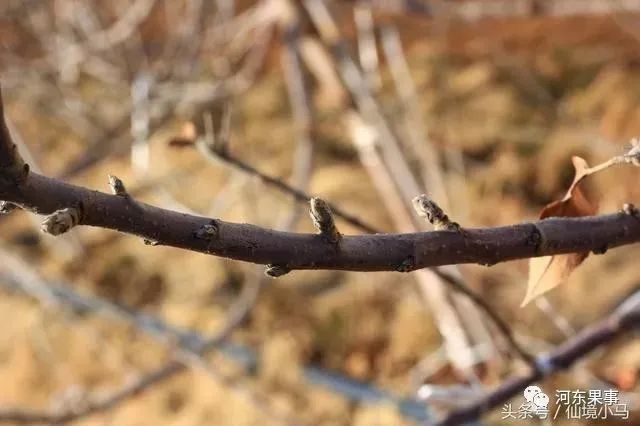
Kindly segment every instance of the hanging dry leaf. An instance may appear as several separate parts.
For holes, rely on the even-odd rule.
[[[536,298],[556,287],[568,279],[572,271],[585,260],[590,252],[584,252],[534,258],[529,261],[529,275],[526,294],[521,307],[526,305]],[[587,199],[580,187],[581,182],[590,174],[587,162],[582,158],[574,156],[572,160],[575,170],[575,176],[572,184],[562,200],[551,202],[541,211],[540,219],[551,217],[574,217],[595,215],[597,211],[597,205]]]

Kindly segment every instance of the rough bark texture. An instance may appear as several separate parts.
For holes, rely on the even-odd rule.
[[[345,236],[336,244],[330,243],[322,235],[302,234],[270,230],[247,224],[232,223],[166,210],[141,203],[128,196],[112,195],[69,184],[59,180],[28,172],[12,141],[0,105],[0,200],[10,202],[37,213],[47,215],[62,209],[75,209],[78,213],[77,224],[111,229],[141,237],[150,242],[260,264],[267,264],[290,270],[301,269],[333,269],[357,271],[409,271],[422,268],[452,264],[473,263],[489,265],[508,260],[575,252],[595,251],[601,253],[611,248],[640,241],[640,220],[635,209],[609,215],[578,218],[551,218],[536,222],[493,228],[396,234],[384,234]],[[204,229],[216,229],[208,238],[202,238]]]
[[[476,229],[466,229],[462,232],[442,231],[400,234],[383,234],[352,236],[344,236],[338,245],[328,244],[320,235],[281,232],[246,224],[232,223],[170,211],[137,202],[133,199],[86,189],[33,173],[23,182],[16,185],[1,179],[0,199],[14,203],[40,214],[49,214],[62,208],[77,207],[81,210],[80,224],[111,229],[139,236],[161,244],[229,258],[262,264],[286,265],[289,269],[335,269],[359,271],[394,271],[408,259],[412,259],[413,269],[450,264],[475,263],[488,265],[514,259],[593,250],[598,251],[640,241],[640,220],[634,215],[624,213],[580,218],[555,218],[503,227]],[[219,231],[215,238],[209,240],[196,237],[201,227],[214,223]]]

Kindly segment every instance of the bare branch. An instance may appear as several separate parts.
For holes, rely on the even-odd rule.
[[[0,168],[0,199],[43,214],[49,214],[63,209],[83,207],[78,224],[108,228],[135,235],[162,244],[249,262],[285,266],[289,269],[335,269],[361,271],[392,271],[412,256],[415,269],[449,264],[472,263],[490,264],[513,259],[595,250],[606,246],[611,248],[640,241],[640,222],[636,217],[622,213],[582,218],[557,218],[505,227],[481,229],[465,229],[465,236],[441,231],[422,233],[343,236],[340,251],[319,242],[313,235],[279,232],[250,225],[216,221],[220,237],[213,241],[194,238],[194,232],[211,223],[211,219],[173,212],[137,202],[134,209],[128,198],[103,193],[72,185],[34,173],[16,176],[13,172],[20,161],[9,135],[5,133],[0,141],[0,153],[6,153]],[[540,235],[546,235],[545,244],[540,244]],[[7,162],[8,156],[15,159]]]
[[[535,359],[532,354],[517,342],[511,328],[485,300],[466,286],[464,282],[453,275],[438,268],[433,268],[436,274],[456,291],[463,294],[471,300],[492,322],[507,342],[510,347],[526,362],[531,365],[535,365]]]
[[[227,152],[214,151],[204,140],[198,139],[195,145],[204,156],[216,164],[221,161],[233,169],[241,171],[247,174],[258,178],[262,183],[294,197],[295,200],[306,203],[313,197],[304,191],[291,186],[279,179],[268,175],[262,172],[240,159]],[[375,233],[380,232],[372,226],[364,222],[357,217],[331,204],[331,208],[334,214],[358,229],[368,233]]]
[[[310,215],[313,221],[314,225],[322,236],[329,242],[335,244],[340,240],[341,235],[336,226],[333,217],[333,215],[328,203],[320,198],[315,197],[310,199]]]
[[[640,326],[640,293],[636,293],[609,316],[599,322],[588,327],[549,353],[541,355],[535,358],[536,366],[527,376],[511,379],[495,390],[468,407],[455,411],[439,424],[443,426],[464,424],[477,418],[507,401],[512,397],[521,392],[529,385],[561,370],[569,368],[573,363],[582,358],[588,353],[622,335]]]
[[[0,180],[8,179],[10,184],[17,184],[23,181],[29,173],[29,167],[23,161],[17,150],[17,148],[11,137],[5,118],[4,109],[4,104],[1,92],[0,93],[0,176]]]
[[[270,276],[279,275],[294,269],[339,269],[365,271],[394,270],[412,258],[410,269],[416,269],[454,263],[479,263],[488,264],[512,259],[588,250],[606,245],[612,247],[640,241],[640,222],[635,215],[624,213],[583,218],[559,218],[506,227],[482,229],[465,229],[464,235],[441,232],[349,236],[343,237],[339,251],[320,242],[313,235],[288,233],[259,228],[251,225],[236,224],[168,211],[139,203],[134,209],[129,201],[121,197],[89,190],[33,173],[18,187],[10,182],[0,184],[0,198],[41,213],[47,213],[82,205],[80,224],[97,226],[134,234],[158,243],[231,258],[269,265]],[[540,245],[540,233],[548,236],[543,248]],[[4,138],[3,148],[12,142]],[[211,232],[211,223],[215,223],[215,232]],[[7,168],[3,168],[0,172],[5,177]]]
[[[470,289],[457,277],[438,268],[433,268],[433,272],[446,282],[452,286],[454,290],[465,295],[485,313],[504,337],[509,344],[526,362],[530,362],[532,357],[515,339],[509,327],[492,308],[480,296],[476,294]],[[238,158],[232,157],[228,150],[221,154],[219,151],[208,149],[205,153],[207,157],[213,155],[217,155],[217,158],[223,161],[228,160],[233,160],[229,165],[239,164],[243,167],[237,167],[236,169],[251,175],[255,172],[260,173],[248,165]],[[275,183],[274,187],[283,191],[294,195],[297,201],[306,203],[312,196],[302,193],[302,197],[296,195],[302,192],[287,185],[286,183],[275,178],[268,177],[269,180],[262,179],[264,184],[271,184]],[[365,232],[376,233],[382,233],[382,231],[363,224],[358,218],[344,213],[341,209],[332,206],[331,209],[334,214]],[[265,275],[274,278],[287,274],[291,270],[281,265],[267,265],[265,271]],[[406,266],[408,271],[416,266],[411,262],[404,262],[396,269],[402,272],[402,267]],[[206,148],[203,143],[200,148]]]
[[[640,222],[636,217],[622,213],[578,218],[551,218],[535,222],[501,227],[478,229],[465,229],[465,235],[444,231],[353,236],[343,236],[340,252],[320,242],[314,235],[276,231],[251,225],[217,221],[220,237],[214,241],[205,241],[194,237],[193,233],[212,220],[207,218],[173,212],[138,202],[133,209],[131,202],[123,197],[97,192],[33,173],[19,186],[0,183],[0,198],[41,214],[46,214],[81,204],[84,210],[79,224],[112,229],[156,241],[161,244],[254,263],[287,265],[288,269],[332,269],[362,271],[392,271],[411,255],[415,258],[415,269],[451,264],[472,263],[489,264],[516,259],[595,250],[605,246],[612,248],[640,241]],[[547,236],[544,244],[540,244],[540,234]]]

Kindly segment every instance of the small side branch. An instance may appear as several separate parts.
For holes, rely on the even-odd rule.
[[[486,315],[497,329],[506,342],[513,351],[518,354],[522,360],[531,366],[535,366],[535,357],[517,341],[509,324],[504,320],[498,314],[487,301],[470,289],[464,282],[453,275],[444,271],[443,268],[433,268],[436,274],[456,291],[466,296]]]
[[[470,422],[504,403],[514,396],[520,393],[529,385],[557,372],[568,368],[587,354],[627,332],[637,329],[640,325],[640,293],[636,293],[609,316],[597,323],[586,328],[573,338],[567,341],[549,353],[541,355],[535,358],[535,367],[528,375],[510,380],[469,406],[453,412],[441,422],[439,426],[458,425]]]
[[[232,169],[240,171],[250,176],[258,178],[263,184],[276,189],[285,194],[290,195],[297,201],[306,203],[312,196],[306,192],[291,186],[285,182],[277,178],[264,173],[237,157],[228,152],[217,151],[207,144],[204,139],[198,138],[195,143],[196,148],[209,160],[214,163],[222,162]],[[335,206],[331,206],[334,214],[343,220],[361,231],[369,233],[377,233],[376,228],[366,223],[356,216],[349,213]]]

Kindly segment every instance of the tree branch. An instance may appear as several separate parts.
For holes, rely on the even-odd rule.
[[[588,353],[609,342],[619,336],[640,326],[640,293],[636,293],[609,316],[597,323],[586,328],[573,338],[567,341],[550,352],[536,357],[536,367],[526,376],[511,379],[492,392],[465,408],[453,412],[438,425],[444,426],[465,424],[477,418],[504,403],[517,394],[521,393],[527,386],[548,376],[560,370],[569,368],[573,363],[582,358]]]
[[[16,184],[21,182],[27,175],[29,171],[28,165],[24,164],[22,159],[17,150],[17,148],[11,137],[5,118],[4,111],[4,104],[2,98],[2,94],[0,91],[0,180],[3,180],[2,184]]]
[[[40,214],[49,214],[65,209],[73,209],[78,213],[73,224],[101,227],[135,235],[160,244],[253,263],[275,265],[289,269],[329,269],[359,271],[394,271],[401,267],[405,271],[451,264],[474,263],[489,265],[508,260],[594,250],[598,251],[640,241],[640,221],[634,209],[609,215],[575,218],[551,218],[536,222],[495,228],[467,229],[462,233],[448,231],[350,236],[343,236],[338,247],[317,235],[275,231],[251,225],[226,222],[172,211],[148,205],[123,196],[108,194],[73,185],[35,173],[28,173],[28,166],[23,163],[8,132],[2,115],[2,130],[0,134],[0,200],[7,201]],[[217,232],[209,238],[199,238],[202,229],[214,226]],[[411,259],[411,267],[406,267],[406,259]]]
[[[640,220],[635,216],[623,212],[606,215],[576,218],[550,218],[535,222],[494,228],[466,229],[464,235],[450,231],[344,236],[338,249],[317,235],[276,231],[246,224],[238,224],[175,212],[155,207],[123,197],[90,190],[31,172],[25,181],[18,186],[0,178],[0,198],[40,214],[50,214],[61,209],[80,206],[81,214],[78,224],[107,228],[134,235],[165,245],[253,263],[285,265],[290,269],[329,269],[359,271],[395,271],[409,256],[414,258],[412,269],[452,264],[475,263],[490,265],[507,260],[595,250],[600,252],[603,247],[611,248],[640,241]],[[218,230],[216,238],[209,240],[195,237],[196,231],[214,222]],[[0,169],[0,175],[5,175],[5,169]]]
[[[206,144],[201,140],[196,140],[195,146],[206,158],[214,163],[222,162],[234,170],[238,170],[250,176],[256,177],[264,184],[291,196],[298,202],[308,203],[312,196],[300,189],[296,188],[277,178],[266,174],[255,168],[244,161],[228,152],[216,151]],[[335,215],[340,217],[344,221],[365,232],[372,233],[377,233],[376,229],[372,226],[364,222],[356,216],[349,213],[334,205],[329,206]]]

